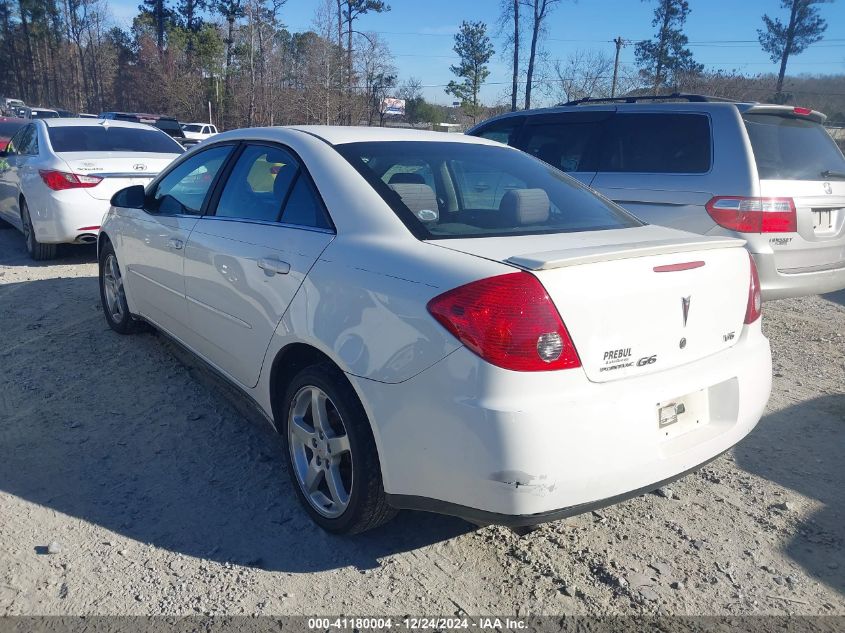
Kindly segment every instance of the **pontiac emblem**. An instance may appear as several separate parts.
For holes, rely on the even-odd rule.
[[[682,297],[682,306],[683,326],[686,327],[688,319],[688,315],[690,306],[691,295],[686,297]]]
[[[824,190],[826,194],[832,194],[832,187],[830,183],[828,182],[824,182],[823,185]]]
[[[133,170],[138,171],[144,171],[148,168],[145,164],[141,163],[138,163],[133,165]]]

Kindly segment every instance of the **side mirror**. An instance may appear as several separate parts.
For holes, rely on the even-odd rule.
[[[143,185],[134,185],[120,190],[113,195],[111,199],[110,204],[115,207],[119,207],[135,209],[143,209],[145,202],[145,189]]]

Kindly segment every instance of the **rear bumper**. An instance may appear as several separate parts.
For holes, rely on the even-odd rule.
[[[770,300],[833,292],[845,288],[845,261],[840,262],[836,265],[820,267],[815,270],[810,269],[805,271],[790,272],[778,271],[775,260],[775,253],[752,253],[757,266],[761,284],[762,295],[764,300]]]
[[[761,335],[759,323],[746,328],[735,346],[709,358],[661,372],[599,384],[588,381],[582,370],[528,374],[506,371],[488,365],[463,348],[405,383],[390,385],[351,377],[373,422],[387,494],[396,506],[458,515],[478,523],[495,523],[515,526],[535,524],[587,511],[651,490],[698,467],[732,447],[755,427],[763,412],[771,390],[771,357],[768,341]],[[657,423],[657,404],[703,390],[710,410],[699,425],[668,439]]]
[[[104,216],[109,207],[109,201],[94,199],[83,190],[67,190],[53,193],[45,197],[43,203],[34,212],[31,205],[30,210],[36,237],[41,243],[95,243]]]

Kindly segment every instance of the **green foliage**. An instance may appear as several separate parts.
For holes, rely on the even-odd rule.
[[[784,55],[788,56],[800,54],[810,45],[821,40],[827,27],[826,21],[819,15],[819,11],[816,5],[826,3],[832,0],[781,0],[781,8],[790,10],[790,20],[784,24],[779,18],[772,18],[766,14],[762,17],[765,28],[757,31],[759,41],[764,51],[769,53],[771,60],[776,63],[780,63]]]
[[[481,87],[490,74],[487,64],[494,53],[493,45],[486,33],[487,27],[483,22],[471,22],[463,21],[455,38],[454,50],[460,58],[460,64],[450,66],[450,70],[463,81],[458,82],[452,79],[445,89],[446,93],[454,96],[461,101],[461,105],[467,115],[475,120],[482,110],[478,96]]]
[[[687,48],[688,38],[683,32],[683,27],[690,10],[688,0],[657,0],[658,4],[655,10],[652,25],[658,29],[653,39],[640,41],[636,44],[635,57],[641,76],[653,86],[655,93],[664,85],[677,86],[684,78],[701,73],[704,67],[695,61],[691,51]]]

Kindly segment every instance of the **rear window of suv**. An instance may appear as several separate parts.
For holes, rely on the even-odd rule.
[[[840,173],[845,172],[845,158],[833,140],[821,124],[805,119],[778,115],[749,113],[742,115],[752,147],[760,179],[783,180],[824,180],[830,177],[823,174],[828,171]]]
[[[162,132],[151,129],[132,128],[102,125],[68,126],[47,128],[50,142],[55,152],[137,152],[181,154],[184,150],[178,143]]]

